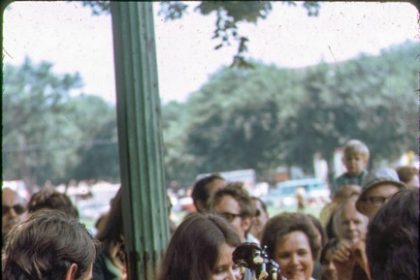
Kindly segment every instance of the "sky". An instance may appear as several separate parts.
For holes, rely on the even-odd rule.
[[[381,49],[410,40],[419,41],[420,37],[417,11],[412,4],[404,3],[343,3],[333,2],[321,4],[320,15],[316,17],[308,17],[304,8],[290,7],[278,2],[273,4],[273,9],[267,19],[254,24],[239,24],[240,32],[249,36],[249,56],[265,63],[290,68],[303,67],[316,64],[322,61],[331,63],[353,58],[361,53],[378,55]],[[110,15],[92,16],[90,10],[77,2],[41,2],[30,1],[11,3],[4,13],[3,39],[4,63],[18,65],[22,63],[25,57],[29,57],[36,63],[47,61],[53,63],[53,71],[58,74],[79,72],[84,82],[81,92],[98,95],[111,103],[115,103],[115,84],[111,19]],[[155,2],[155,28],[160,97],[163,103],[171,101],[185,102],[190,94],[198,90],[208,80],[209,76],[225,65],[230,65],[237,46],[213,50],[218,41],[212,40],[215,21],[215,16],[202,16],[192,10],[197,2],[190,2],[191,7],[186,15],[180,20],[166,22],[157,14],[158,6]]]

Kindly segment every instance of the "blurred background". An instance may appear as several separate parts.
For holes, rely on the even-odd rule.
[[[193,182],[206,174],[219,173],[229,181],[243,181],[252,194],[263,198],[269,206],[270,214],[297,209],[296,194],[302,194],[306,202],[304,211],[316,215],[329,198],[329,185],[332,179],[343,172],[341,146],[350,139],[356,138],[366,142],[371,152],[369,167],[409,165],[418,166],[418,114],[419,30],[418,11],[409,3],[370,3],[242,2],[198,2],[154,2],[160,95],[162,110],[162,124],[165,152],[164,158],[168,195],[171,201],[173,219],[178,223],[187,212],[194,211],[190,195]],[[108,1],[56,1],[52,2],[14,2],[5,8],[3,29],[2,164],[3,186],[13,187],[28,197],[42,187],[52,187],[70,195],[79,208],[82,219],[93,232],[95,220],[109,209],[109,202],[119,188],[118,138],[115,105],[115,87],[111,21]]]

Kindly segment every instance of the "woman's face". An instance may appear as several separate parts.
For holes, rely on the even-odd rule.
[[[225,243],[219,246],[218,255],[217,261],[212,273],[211,280],[241,280],[241,275],[239,267],[233,262],[232,258],[232,254],[235,248]]]
[[[283,276],[290,280],[309,280],[313,271],[313,261],[312,254],[308,238],[302,231],[293,231],[280,239],[276,245],[274,256],[275,260],[279,265]]]

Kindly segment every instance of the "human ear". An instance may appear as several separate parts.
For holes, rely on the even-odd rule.
[[[74,280],[76,279],[75,276],[78,268],[76,263],[72,263],[66,274],[65,279],[66,280]]]
[[[252,218],[250,217],[245,217],[247,218],[242,218],[241,221],[241,226],[246,233],[250,230],[252,223]]]
[[[199,200],[198,200],[194,202],[194,205],[198,213],[199,212],[206,212],[206,207],[205,203]]]

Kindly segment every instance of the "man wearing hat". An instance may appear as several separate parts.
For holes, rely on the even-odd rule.
[[[401,189],[407,187],[404,183],[400,181],[397,174],[395,170],[390,168],[381,168],[370,172],[363,183],[362,192],[359,198],[356,203],[356,207],[358,211],[372,219],[379,209],[384,205],[387,200]]]

